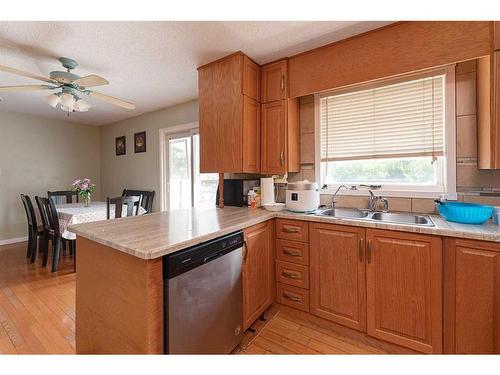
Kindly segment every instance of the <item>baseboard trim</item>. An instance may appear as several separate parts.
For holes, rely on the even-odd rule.
[[[23,242],[27,241],[28,237],[26,236],[24,237],[12,238],[10,239],[0,240],[0,246],[2,245],[6,245]]]

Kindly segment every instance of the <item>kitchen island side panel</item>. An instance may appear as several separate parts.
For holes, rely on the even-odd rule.
[[[76,259],[77,268],[76,281],[76,354],[163,354],[163,291],[162,258],[147,260],[141,259],[79,236],[78,235]]]

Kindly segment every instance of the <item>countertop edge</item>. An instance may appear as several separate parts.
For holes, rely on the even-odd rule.
[[[260,216],[243,220],[237,224],[233,224],[225,228],[201,235],[161,248],[152,248],[140,251],[137,247],[126,246],[106,239],[101,236],[90,233],[79,227],[85,224],[76,224],[69,227],[71,231],[82,237],[144,260],[151,260],[213,239],[276,218],[343,225],[376,229],[390,230],[402,232],[426,234],[438,236],[495,242],[500,242],[500,227],[494,225],[499,229],[496,233],[492,231],[488,232],[484,226],[477,226],[449,222],[436,215],[429,215],[435,223],[434,227],[401,224],[363,220],[327,217],[301,213],[285,212],[269,212],[265,211]],[[489,224],[489,229],[493,228],[493,224]]]

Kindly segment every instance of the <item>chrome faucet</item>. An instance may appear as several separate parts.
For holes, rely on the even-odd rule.
[[[343,188],[347,190],[349,190],[351,189],[344,185],[340,185],[332,196],[331,208],[334,209],[335,209],[336,199],[336,197],[339,191]]]
[[[382,212],[388,212],[389,210],[389,206],[387,198],[386,198],[382,196],[377,196],[370,190],[369,189],[370,199],[369,208],[371,212],[377,211],[376,210],[378,200],[379,201],[383,202]]]

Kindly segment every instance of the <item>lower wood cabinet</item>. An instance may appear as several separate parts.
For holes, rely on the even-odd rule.
[[[367,333],[371,336],[425,353],[442,353],[442,241],[440,237],[383,230],[366,229],[367,242],[366,246],[367,308]],[[311,260],[313,251],[311,248]]]
[[[274,221],[272,220],[250,227],[244,230],[245,245],[244,260],[242,273],[243,285],[243,322],[244,330],[248,329],[259,316],[275,301],[275,264],[274,260],[275,256],[274,245]]]
[[[360,331],[366,331],[366,301],[364,228],[352,227],[341,225],[310,223],[310,306],[310,312],[315,315]]]
[[[488,242],[446,238],[445,243],[445,271],[444,320],[444,347],[445,353],[455,354],[500,354],[500,244]]]

